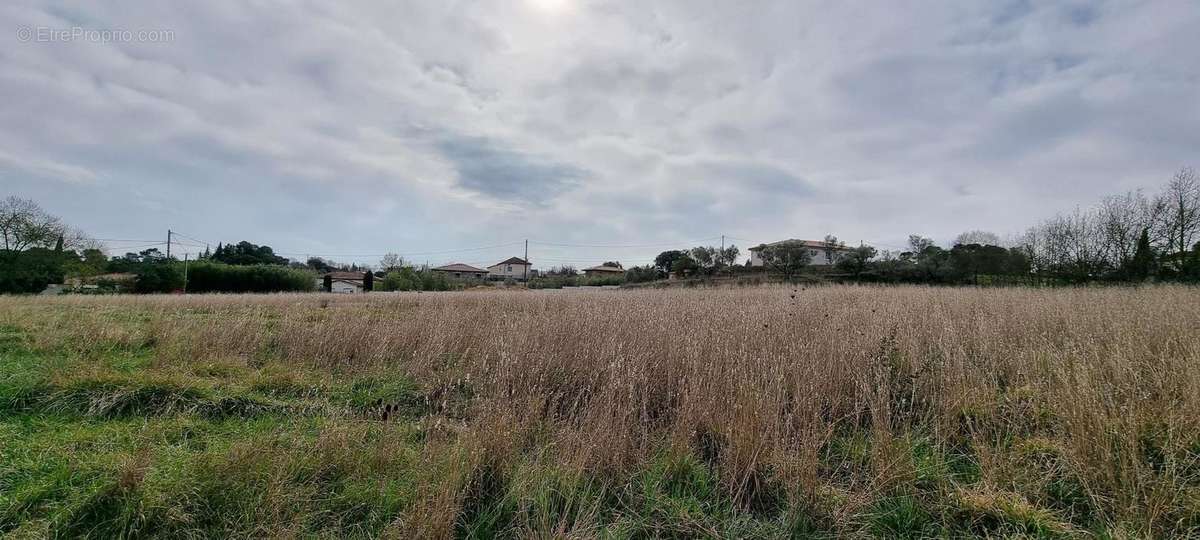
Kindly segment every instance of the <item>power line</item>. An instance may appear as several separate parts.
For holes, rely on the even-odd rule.
[[[105,242],[137,242],[141,243],[150,242],[156,242],[163,243],[159,240],[151,239],[124,239],[102,238],[92,238],[92,240],[100,241]]]
[[[617,244],[580,244],[560,243],[546,242],[535,240],[530,240],[531,243],[547,246],[562,247],[603,248],[640,248],[649,247],[676,246],[690,244],[696,244],[707,241],[716,240],[721,237],[717,236],[697,240],[643,244],[627,244],[623,245]]]
[[[173,235],[182,237],[193,241],[198,243],[202,245],[209,245],[212,243],[207,241],[198,239],[178,232],[179,231],[173,231]]]
[[[338,254],[322,253],[318,253],[311,251],[275,251],[276,254],[283,255],[304,255],[326,257],[381,257],[393,253],[404,257],[446,254],[488,250],[514,246],[522,245],[522,242],[518,241],[503,244],[446,250],[411,252],[362,253],[354,254],[348,253]]]

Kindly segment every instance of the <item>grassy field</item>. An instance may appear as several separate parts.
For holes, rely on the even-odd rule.
[[[0,298],[0,536],[41,537],[612,537],[1186,537],[1200,534],[1200,289],[1179,287],[1127,289],[973,289],[769,286],[721,290],[547,291],[325,295]]]

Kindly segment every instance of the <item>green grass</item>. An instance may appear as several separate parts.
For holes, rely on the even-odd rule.
[[[261,536],[289,531],[305,536],[376,537],[393,524],[419,495],[415,478],[423,434],[416,421],[423,402],[415,384],[402,376],[335,379],[274,366],[250,369],[214,364],[184,371],[154,368],[152,349],[111,351],[102,357],[32,352],[20,332],[0,327],[0,535],[17,538]],[[378,412],[389,410],[387,422]]]
[[[208,357],[191,361],[163,353],[162,345],[133,333],[95,342],[91,347],[37,349],[26,330],[0,325],[0,536],[17,538],[410,537],[443,508],[451,509],[439,534],[468,538],[563,536],[607,538],[918,538],[1115,536],[1122,525],[1108,522],[1054,437],[1055,419],[1028,388],[1008,388],[963,410],[960,425],[942,433],[912,427],[882,434],[857,423],[840,424],[815,451],[813,485],[787,485],[768,467],[750,467],[749,477],[730,478],[730,465],[722,460],[723,435],[708,433],[681,448],[679,441],[651,440],[637,461],[608,469],[579,469],[557,454],[549,431],[534,425],[526,447],[502,461],[481,450],[487,444],[460,438],[462,425],[474,421],[473,388],[463,380],[426,386],[398,371],[323,369],[314,365],[282,363],[270,347],[249,357]],[[1182,479],[1198,511],[1172,516],[1181,531],[1200,530],[1200,441],[1185,445],[1157,431],[1145,434],[1141,451],[1156,471]],[[440,370],[453,373],[457,356],[446,355]],[[106,313],[113,319],[138,319],[137,313]]]

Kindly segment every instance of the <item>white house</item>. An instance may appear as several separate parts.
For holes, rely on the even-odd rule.
[[[764,260],[762,256],[762,248],[767,247],[786,245],[798,245],[809,249],[811,258],[809,266],[829,266],[837,263],[843,255],[852,249],[844,246],[832,246],[822,241],[789,239],[750,248],[750,266],[760,267],[764,265]]]
[[[524,280],[533,275],[530,269],[531,265],[529,262],[517,257],[513,257],[488,267],[488,274],[491,279],[507,279]]]
[[[360,293],[364,290],[361,281],[357,283],[345,280],[332,280],[331,285],[331,293]]]

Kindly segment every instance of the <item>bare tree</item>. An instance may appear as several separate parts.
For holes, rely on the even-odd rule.
[[[1061,214],[1047,220],[1030,230],[1025,238],[1026,248],[1029,252],[1032,265],[1038,270],[1074,281],[1084,281],[1098,276],[1109,268],[1104,232],[1095,213],[1077,209],[1070,215]]]
[[[1108,257],[1113,266],[1126,266],[1134,258],[1142,231],[1152,226],[1155,212],[1153,203],[1140,191],[1131,191],[1124,194],[1105,197],[1096,210],[1096,218],[1104,239],[1104,243],[1108,251]]]
[[[395,253],[386,253],[379,263],[380,269],[385,272],[397,270],[405,265],[405,260],[399,255]]]
[[[936,245],[936,243],[930,238],[923,237],[919,235],[910,235],[908,238],[908,243],[910,252],[914,257],[919,255],[927,249]]]
[[[956,245],[968,245],[972,244],[998,246],[1003,247],[1001,239],[995,233],[979,230],[972,230],[964,232],[957,236],[953,244]]]
[[[1200,179],[1192,167],[1184,167],[1177,172],[1156,200],[1159,211],[1158,227],[1168,253],[1176,254],[1181,259],[1200,236]]]
[[[0,234],[3,240],[3,250],[20,251],[34,247],[50,248],[56,244],[60,237],[64,237],[68,231],[58,218],[48,213],[32,200],[10,196],[0,202]]]

